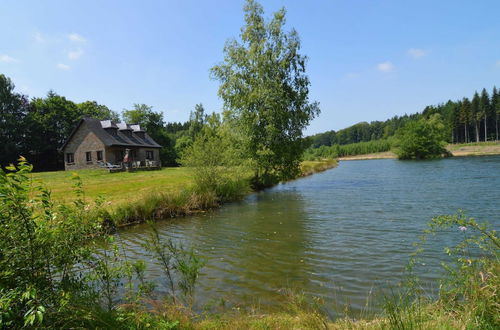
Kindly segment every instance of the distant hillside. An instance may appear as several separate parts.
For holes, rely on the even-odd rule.
[[[465,97],[461,100],[451,101],[434,106],[428,106],[420,113],[394,117],[385,121],[362,122],[338,131],[329,131],[310,136],[311,148],[317,148],[323,146],[342,145],[386,139],[394,135],[397,130],[402,127],[409,121],[417,120],[423,117],[427,118],[433,114],[438,113],[442,116],[449,143],[461,143],[498,140],[499,136],[498,125],[498,119],[500,115],[500,94],[495,86],[490,95],[484,88],[480,94],[475,93],[471,100]]]

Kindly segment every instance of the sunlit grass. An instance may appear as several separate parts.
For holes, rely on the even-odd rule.
[[[74,200],[72,176],[76,172],[84,184],[85,198],[89,201],[94,200],[100,196],[104,197],[105,201],[114,209],[117,207],[126,206],[158,194],[174,194],[179,193],[191,187],[194,182],[189,168],[183,167],[168,167],[161,170],[111,173],[103,169],[86,169],[75,171],[61,171],[32,173],[33,182],[44,184],[50,190],[55,201],[65,203]],[[323,160],[321,161],[304,161],[301,166],[303,173],[307,175],[336,166],[336,160]]]
[[[51,190],[53,199],[64,203],[74,199],[71,176],[75,173],[79,175],[84,185],[85,197],[89,200],[93,200],[99,196],[103,196],[107,202],[114,206],[118,205],[122,205],[142,199],[144,196],[160,192],[177,192],[186,188],[192,185],[193,181],[188,169],[180,167],[171,167],[153,171],[122,172],[116,173],[109,173],[107,170],[95,169],[72,171],[65,171],[33,173],[32,177],[35,182],[41,182]]]

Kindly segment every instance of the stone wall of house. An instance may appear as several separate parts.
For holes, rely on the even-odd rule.
[[[64,149],[65,170],[73,170],[87,168],[99,168],[97,161],[97,151],[103,151],[103,161],[106,161],[106,157],[105,146],[101,141],[88,127],[84,121]],[[74,157],[74,163],[67,163],[67,153],[73,153]],[[91,152],[92,161],[88,162],[87,163],[86,156],[86,152]]]
[[[140,148],[137,152],[138,159],[142,160],[146,160],[147,151],[152,151],[153,153],[154,161],[158,161],[160,160],[159,155],[159,149],[157,148]]]

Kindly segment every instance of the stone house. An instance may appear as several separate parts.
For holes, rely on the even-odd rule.
[[[97,119],[89,118],[83,118],[79,122],[61,149],[64,155],[65,166],[65,170],[71,170],[87,168],[97,168],[102,167],[106,164],[121,165],[128,154],[128,163],[140,166],[160,166],[159,151],[161,146],[157,143],[138,125],[134,125],[123,123],[115,123],[110,120],[101,121]]]

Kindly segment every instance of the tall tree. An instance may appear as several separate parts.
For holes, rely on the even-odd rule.
[[[245,144],[248,155],[254,160],[256,183],[265,185],[277,180],[282,180],[296,176],[300,171],[299,166],[301,157],[306,145],[303,138],[303,130],[320,111],[317,102],[310,102],[309,97],[310,82],[306,72],[306,64],[307,58],[299,53],[300,39],[295,29],[288,32],[283,31],[285,20],[285,8],[276,12],[271,20],[267,21],[263,18],[264,11],[262,6],[255,1],[249,0],[244,5],[245,23],[241,30],[240,40],[230,39],[224,48],[224,61],[211,69],[212,76],[221,82],[218,93],[224,102],[226,120],[231,121],[246,139]]]
[[[95,101],[86,101],[81,103],[77,104],[77,109],[82,117],[89,117],[98,119],[103,120],[112,120],[116,122],[119,121],[119,114],[109,109],[107,106],[99,104]]]
[[[487,141],[488,132],[487,127],[488,116],[490,116],[490,107],[491,109],[490,99],[488,93],[484,87],[482,90],[480,99],[479,104],[479,115],[483,116],[484,124],[484,141]]]
[[[491,100],[491,104],[492,112],[494,113],[495,121],[495,140],[498,141],[499,139],[499,135],[498,118],[500,114],[500,96],[499,92],[495,86],[493,89]]]
[[[15,86],[9,78],[0,73],[0,161],[0,165],[7,165],[15,162],[23,153],[26,157],[26,142],[27,132],[24,123],[27,113],[29,105],[27,97],[15,92]]]
[[[480,103],[480,99],[479,95],[476,90],[472,99],[470,108],[471,110],[471,114],[475,129],[476,138],[476,142],[479,142],[479,124],[482,118],[482,114],[481,114],[479,105]]]
[[[195,110],[190,113],[190,117],[189,122],[190,122],[189,131],[189,135],[193,138],[201,131],[207,120],[207,115],[205,114],[205,110],[202,104],[201,103],[195,105]]]
[[[27,118],[27,124],[30,134],[31,160],[35,165],[35,170],[49,170],[60,169],[63,165],[63,161],[58,150],[66,140],[74,128],[81,116],[75,103],[59,95],[52,91],[49,91],[46,98],[36,98],[31,101],[30,111]]]
[[[471,103],[468,98],[463,98],[462,103],[461,101],[460,115],[459,115],[461,123],[464,125],[464,142],[467,143],[469,142],[469,136],[468,127],[470,123],[472,115],[471,112]]]

